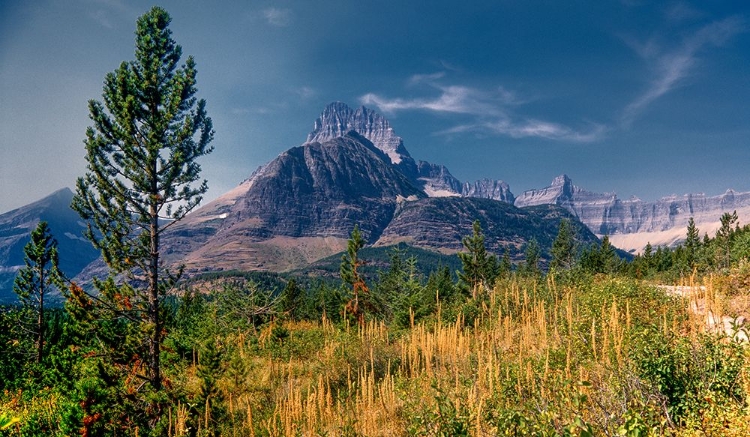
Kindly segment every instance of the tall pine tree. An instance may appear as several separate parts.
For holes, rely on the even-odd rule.
[[[699,231],[695,224],[693,217],[690,217],[687,230],[686,240],[684,244],[685,252],[685,258],[687,266],[691,271],[695,266],[698,259],[698,252],[701,243],[699,235]]]
[[[462,243],[466,251],[457,253],[462,264],[462,272],[459,273],[459,278],[462,283],[469,287],[472,292],[473,297],[476,297],[479,287],[483,284],[488,284],[492,285],[497,273],[497,260],[495,256],[487,253],[485,245],[485,240],[479,220],[474,220],[472,227],[472,236],[466,236],[462,239]]]
[[[164,231],[198,205],[207,189],[206,180],[199,181],[200,166],[195,160],[213,151],[209,146],[214,134],[211,121],[206,112],[205,101],[195,99],[196,69],[192,56],[179,66],[182,50],[172,38],[169,28],[171,18],[165,10],[155,6],[137,20],[135,60],[122,63],[117,70],[106,75],[102,102],[89,100],[89,110],[93,126],[87,129],[85,142],[88,173],[77,180],[77,190],[72,206],[88,224],[86,235],[101,252],[112,273],[126,279],[129,286],[115,285],[115,281],[95,282],[100,294],[99,301],[140,326],[142,350],[137,352],[146,359],[147,371],[143,376],[156,391],[162,387],[160,356],[163,333],[160,305],[173,277],[165,270],[160,258],[160,239]]]
[[[24,248],[24,258],[25,266],[19,270],[14,282],[13,288],[18,297],[24,311],[32,314],[30,321],[26,320],[23,329],[34,337],[35,347],[35,363],[41,363],[44,357],[45,321],[45,312],[49,294],[60,287],[61,275],[58,264],[57,242],[52,236],[47,222],[41,220],[31,234],[31,239]]]
[[[366,263],[358,257],[359,251],[366,245],[359,228],[356,224],[347,243],[347,251],[342,257],[340,267],[340,273],[341,279],[352,287],[352,294],[344,309],[344,318],[348,314],[354,316],[360,325],[364,326],[364,318],[365,310],[373,311],[374,307],[372,303],[370,293],[360,268]]]
[[[556,269],[570,269],[573,265],[576,255],[575,232],[569,219],[565,218],[561,220],[558,230],[558,233],[551,248],[552,261],[551,262],[551,268]]]

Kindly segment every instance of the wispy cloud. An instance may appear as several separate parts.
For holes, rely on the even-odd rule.
[[[90,18],[101,26],[108,29],[114,29],[125,20],[129,23],[132,16],[137,16],[138,10],[129,5],[125,2],[121,0],[90,0],[90,7],[86,7],[89,18]]]
[[[90,12],[89,15],[93,20],[103,27],[109,29],[113,29],[114,27],[106,11],[102,10],[95,10],[97,11]]]
[[[396,98],[391,99],[372,93],[365,94],[359,99],[363,105],[372,105],[376,106],[385,113],[392,113],[405,110],[423,110],[461,114],[484,115],[498,115],[502,112],[495,97],[488,93],[483,93],[472,88],[457,85],[439,87],[440,95],[433,98],[414,98],[410,99]]]
[[[564,141],[583,142],[591,142],[602,138],[606,131],[603,125],[593,125],[588,131],[580,131],[558,123],[531,118],[525,118],[515,115],[515,108],[533,99],[522,99],[516,93],[503,87],[498,87],[487,91],[460,85],[441,85],[436,82],[444,77],[444,72],[423,75],[414,75],[408,80],[407,85],[426,83],[439,92],[437,96],[429,98],[388,98],[372,93],[364,94],[359,101],[364,105],[374,106],[386,114],[409,110],[420,110],[433,112],[459,114],[472,116],[475,120],[469,123],[455,126],[435,133],[440,135],[472,132],[521,138],[533,137]]]
[[[694,33],[684,38],[678,46],[670,50],[662,50],[657,43],[653,40],[640,44],[633,41],[626,41],[639,55],[651,64],[655,73],[647,89],[624,108],[620,121],[623,127],[629,127],[636,118],[652,103],[678,86],[682,80],[689,75],[690,71],[698,61],[699,54],[708,47],[715,46],[721,46],[734,36],[747,30],[745,22],[741,17],[731,17],[723,20],[714,22],[701,28]]]
[[[300,97],[301,99],[306,100],[316,96],[317,95],[317,91],[316,90],[312,88],[307,86],[303,86],[294,90],[294,93]]]
[[[445,72],[435,72],[437,73],[425,74],[416,74],[410,77],[408,81],[408,85],[416,85],[424,83],[433,83],[437,80],[442,78],[445,76]]]
[[[493,123],[488,123],[486,126],[489,130],[515,138],[536,137],[549,139],[584,143],[597,141],[603,138],[607,130],[606,126],[599,124],[591,124],[591,127],[584,131],[574,129],[558,123],[532,119],[528,119],[520,121],[514,122],[510,120],[503,120]]]
[[[604,138],[608,130],[606,126],[601,124],[591,123],[587,130],[579,130],[557,123],[533,119],[525,119],[513,120],[509,118],[500,118],[498,119],[472,124],[459,125],[436,133],[438,135],[446,135],[472,132],[501,135],[513,138],[542,138],[550,140],[564,141],[580,143],[588,143],[598,141]]]
[[[696,9],[684,2],[676,2],[667,6],[665,13],[667,20],[671,22],[679,22],[701,18],[704,14],[700,11]]]
[[[439,92],[438,97],[424,98],[387,98],[371,92],[360,97],[361,104],[377,106],[381,111],[388,113],[404,110],[425,110],[437,112],[493,116],[505,115],[505,107],[526,103],[513,92],[501,86],[491,90],[481,90],[461,85],[444,85],[439,81],[445,77],[445,72],[438,72],[429,74],[415,74],[408,79],[407,86],[426,85],[430,88]]]
[[[292,11],[289,9],[282,9],[271,7],[263,10],[262,14],[265,20],[271,25],[279,27],[283,27],[287,26],[291,23],[292,17]]]

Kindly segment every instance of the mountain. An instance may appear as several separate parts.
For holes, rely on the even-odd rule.
[[[599,236],[608,235],[613,245],[629,252],[640,252],[649,241],[653,246],[665,245],[670,246],[684,240],[689,219],[693,217],[700,232],[713,235],[720,226],[719,218],[724,213],[736,210],[741,220],[750,216],[750,193],[739,193],[732,190],[717,196],[707,196],[703,194],[687,194],[683,196],[668,196],[652,202],[646,202],[634,197],[626,200],[620,199],[613,193],[600,194],[587,191],[573,184],[571,179],[565,174],[554,179],[550,185],[542,189],[526,191],[515,199],[515,205],[521,207],[536,205],[557,205],[566,209]]]
[[[388,156],[371,142],[353,130],[342,136],[320,142],[316,140],[288,150],[256,172],[236,189],[201,208],[174,226],[164,239],[165,247],[169,247],[167,259],[177,262],[184,258],[187,267],[200,268],[224,267],[228,263],[240,263],[231,268],[285,270],[294,268],[343,250],[353,226],[358,225],[369,242],[375,242],[389,222],[399,201],[426,197],[392,163]]]
[[[463,184],[461,193],[463,197],[491,199],[513,204],[515,200],[513,193],[511,192],[508,184],[500,180],[493,180],[485,178],[472,183],[466,182]]]
[[[462,250],[461,238],[471,234],[473,220],[481,220],[489,250],[501,255],[507,248],[514,259],[519,260],[527,242],[536,238],[546,255],[563,217],[572,219],[580,241],[585,244],[597,241],[596,237],[562,205],[545,205],[520,208],[512,204],[515,199],[507,183],[488,179],[464,183],[454,178],[445,166],[413,159],[386,119],[365,107],[354,109],[336,101],[326,107],[303,144],[289,149],[259,168],[237,187],[194,211],[168,229],[161,237],[162,261],[167,265],[184,264],[189,274],[223,271],[260,271],[283,272],[316,267],[315,263],[345,250],[352,229],[358,225],[369,246],[380,253],[392,245],[405,244],[442,255],[450,255]],[[80,237],[83,224],[69,206],[73,194],[66,189],[36,203],[0,216],[0,236],[3,240],[0,264],[7,273],[5,282],[12,281],[12,275],[21,263],[20,251],[37,221],[45,217],[60,242],[60,258],[68,275],[82,281],[105,273],[106,269],[91,245]]]
[[[40,200],[0,215],[0,303],[14,301],[13,284],[17,271],[24,266],[24,256],[23,249],[30,239],[30,235],[40,221],[47,221],[52,234],[58,242],[60,267],[66,276],[73,277],[100,255],[88,241],[82,237],[84,226],[79,217],[70,207],[73,194],[69,188],[63,188]]]
[[[479,218],[487,230],[491,248],[501,254],[507,244],[513,255],[518,255],[529,238],[537,238],[543,246],[555,237],[561,217],[573,217],[562,208],[550,207],[522,210],[511,205],[514,198],[507,184],[501,181],[485,180],[464,184],[451,175],[446,167],[413,159],[388,122],[380,115],[364,107],[354,109],[336,101],[325,108],[302,145],[290,149],[257,170],[236,188],[190,214],[164,235],[165,261],[169,263],[184,263],[189,272],[203,272],[213,270],[255,270],[286,271],[299,269],[344,250],[351,231],[358,224],[369,245],[380,247],[406,242],[414,246],[449,254],[461,250],[461,237],[470,234],[473,220]],[[597,240],[582,224],[580,237],[587,242]]]
[[[490,199],[470,198],[425,198],[414,201],[402,203],[391,222],[384,231],[376,246],[392,245],[402,243],[450,254],[463,250],[461,241],[463,237],[471,234],[473,221],[480,220],[488,251],[501,254],[507,249],[511,258],[518,261],[522,259],[526,244],[532,239],[536,239],[543,249],[543,258],[550,259],[549,250],[558,232],[560,221],[565,218],[570,219],[579,243],[586,245],[599,241],[595,235],[563,208],[552,205],[546,205],[523,208],[518,208],[508,203]]]
[[[333,102],[326,107],[314,123],[313,129],[307,137],[307,143],[322,142],[346,135],[349,131],[354,131],[368,140],[377,148],[387,155],[393,165],[417,187],[430,197],[447,197],[456,196],[489,198],[512,203],[513,196],[506,182],[486,180],[464,184],[453,176],[445,166],[422,161],[415,161],[404,146],[403,139],[395,134],[389,122],[379,114],[363,106],[354,109],[341,102]]]

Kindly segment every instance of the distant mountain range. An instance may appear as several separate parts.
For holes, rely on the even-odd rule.
[[[643,202],[638,199],[619,200],[614,193],[595,194],[576,186],[566,174],[555,178],[547,188],[527,191],[516,197],[504,181],[484,179],[465,183],[455,178],[445,166],[413,159],[386,119],[364,106],[356,109],[338,101],[326,106],[303,145],[291,148],[257,170],[238,186],[198,209],[173,226],[162,240],[164,262],[172,264],[184,263],[190,273],[228,270],[299,271],[343,250],[352,228],[358,224],[369,245],[376,248],[404,244],[449,255],[461,250],[461,237],[470,234],[472,221],[480,219],[489,250],[501,255],[507,249],[514,260],[519,260],[529,239],[538,240],[546,258],[562,217],[571,219],[581,245],[597,242],[597,236],[610,235],[611,242],[622,249],[638,252],[648,241],[655,245],[670,245],[683,238],[688,219],[694,217],[701,232],[714,233],[722,212],[737,210],[741,218],[750,212],[750,193],[728,192],[721,196],[690,195],[665,198],[655,202]],[[92,264],[99,254],[80,236],[84,225],[69,207],[73,192],[65,188],[37,202],[0,215],[0,300],[12,298],[12,280],[23,263],[22,249],[39,220],[47,220],[59,242],[62,267],[68,276],[89,276],[101,270],[101,260]]]
[[[598,236],[608,235],[612,244],[623,250],[633,253],[640,252],[648,242],[655,246],[672,246],[684,240],[689,219],[693,217],[700,232],[713,236],[720,226],[720,216],[725,212],[737,211],[740,220],[750,216],[750,192],[741,193],[730,190],[719,196],[707,196],[703,194],[687,194],[683,196],[668,196],[652,202],[645,202],[635,197],[625,200],[620,199],[613,193],[593,193],[576,186],[567,175],[561,175],[553,180],[549,186],[541,189],[527,191],[516,198],[515,205],[519,207],[554,204],[562,207],[569,211]]]

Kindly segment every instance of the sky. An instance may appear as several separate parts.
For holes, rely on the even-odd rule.
[[[514,194],[548,185],[555,176],[567,173],[577,185],[594,192],[616,192],[621,199],[635,195],[644,200],[688,193],[721,194],[728,189],[750,192],[750,3],[742,1],[658,2],[631,0],[551,1],[518,0],[405,2],[401,1],[223,1],[182,0],[157,2],[171,14],[173,37],[196,62],[198,96],[204,99],[215,129],[214,152],[199,161],[210,188],[203,203],[235,187],[257,168],[289,148],[302,144],[325,105],[336,100],[383,113],[414,158],[444,165],[462,182],[486,178],[506,180]],[[124,0],[0,0],[0,214],[74,184],[87,171],[83,141],[89,122],[87,101],[101,98],[104,77],[125,61],[133,61],[135,21],[156,3]]]

